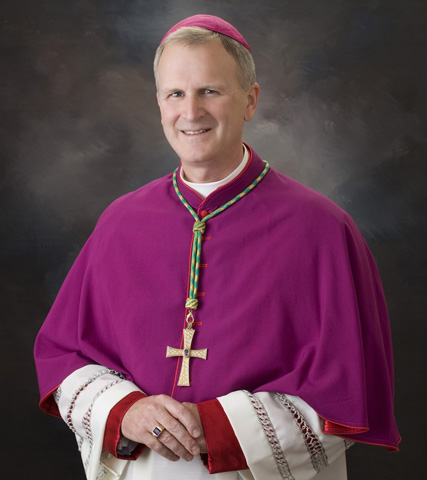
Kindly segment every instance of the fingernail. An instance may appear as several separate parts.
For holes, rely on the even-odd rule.
[[[191,455],[187,455],[186,457],[186,461],[190,462],[191,460],[192,462],[193,456]]]
[[[200,436],[201,433],[199,429],[195,429],[194,431],[193,429],[193,437],[197,437]]]
[[[192,448],[192,452],[194,455],[198,455],[200,452],[198,447],[196,446]]]

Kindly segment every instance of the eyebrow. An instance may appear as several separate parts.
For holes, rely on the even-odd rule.
[[[218,91],[222,91],[226,90],[226,88],[224,84],[216,83],[209,83],[196,88],[197,91],[207,90],[206,89]],[[186,89],[177,87],[175,88],[166,87],[157,91],[161,94],[170,94],[179,91],[186,91],[184,90]]]
[[[182,91],[182,89],[178,88],[165,88],[163,89],[159,89],[158,92],[162,94],[168,94],[173,93],[178,91]]]

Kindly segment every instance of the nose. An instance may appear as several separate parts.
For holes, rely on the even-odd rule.
[[[190,122],[193,122],[201,118],[205,113],[203,106],[203,102],[201,98],[197,95],[187,95],[183,103],[183,110],[182,115],[184,119]]]

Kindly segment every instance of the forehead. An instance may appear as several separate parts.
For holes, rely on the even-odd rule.
[[[238,73],[237,63],[233,56],[226,50],[218,38],[207,43],[201,44],[191,45],[175,42],[166,46],[160,58],[158,66],[158,75],[160,83],[175,81],[179,79],[206,80],[213,79],[217,82],[221,80],[225,82],[238,81]]]

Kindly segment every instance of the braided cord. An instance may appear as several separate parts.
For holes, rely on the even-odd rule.
[[[258,177],[254,181],[254,182],[238,195],[225,204],[209,214],[202,219],[200,219],[195,211],[185,199],[179,190],[177,182],[177,174],[178,168],[174,171],[173,178],[173,185],[178,197],[196,221],[193,226],[193,232],[192,249],[190,269],[190,275],[189,296],[186,301],[185,308],[191,310],[197,309],[198,305],[197,295],[201,255],[202,241],[202,237],[206,227],[206,222],[224,211],[228,208],[236,203],[256,187],[264,177],[270,168],[268,163],[264,160],[265,167]]]

